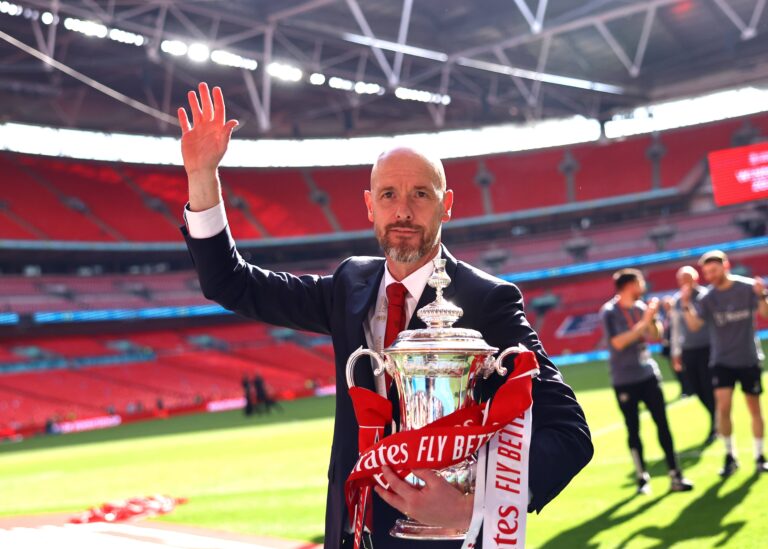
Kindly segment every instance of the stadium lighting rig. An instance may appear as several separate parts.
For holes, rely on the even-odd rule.
[[[449,105],[451,101],[450,95],[435,93],[423,90],[412,89],[403,87],[398,87],[395,91],[395,96],[404,100],[409,100],[426,103]]]
[[[198,63],[203,63],[209,60],[220,65],[245,69],[253,71],[258,67],[258,63],[255,59],[247,58],[225,50],[215,50],[211,52],[208,46],[202,43],[196,43],[188,44],[179,40],[163,40],[160,45],[160,50],[165,53],[177,57],[187,56],[191,60]]]
[[[223,165],[229,167],[302,167],[356,165],[370,164],[378,153],[397,144],[414,144],[443,158],[454,158],[505,153],[597,141],[601,136],[600,123],[594,119],[577,116],[565,119],[552,119],[522,124],[511,124],[427,133],[333,139],[238,139],[232,141]],[[8,122],[0,124],[0,150],[92,160],[181,165],[181,156],[177,138],[136,135],[53,128]],[[657,103],[618,114],[604,124],[607,138],[616,138],[688,126],[764,112],[768,109],[768,89],[749,86],[685,99]]]
[[[66,30],[79,33],[90,38],[108,39],[125,44],[141,47],[149,45],[149,39],[145,36],[115,27],[109,27],[97,21],[67,17],[62,19],[50,12],[42,12],[3,0],[0,3],[0,14],[19,16],[40,21],[46,25],[57,25],[61,23]],[[314,86],[326,86],[332,89],[364,95],[383,95],[387,93],[386,87],[374,82],[356,81],[336,76],[330,76],[314,71],[305,80],[305,71],[301,68],[285,62],[272,62],[265,68],[272,78],[289,83],[305,81]],[[259,65],[258,61],[226,50],[216,49],[211,51],[208,45],[200,42],[189,43],[178,39],[164,39],[160,44],[160,51],[168,55],[179,58],[184,57],[195,63],[200,64],[210,61],[218,65],[255,71]],[[401,100],[422,102],[446,106],[451,103],[451,97],[446,94],[436,93],[431,91],[399,87],[394,90],[394,97]]]
[[[383,95],[385,92],[385,88],[376,83],[372,83],[361,81],[354,81],[334,76],[328,79],[328,87],[345,91],[353,91],[360,95],[372,95],[370,94]],[[324,75],[320,75],[325,79]]]
[[[23,14],[24,10],[22,6],[5,1],[0,1],[0,13],[12,16],[20,16]]]
[[[267,72],[273,77],[288,82],[297,82],[301,80],[303,76],[303,71],[299,68],[289,64],[278,62],[272,62],[267,67]]]

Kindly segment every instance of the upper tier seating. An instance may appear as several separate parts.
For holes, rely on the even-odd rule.
[[[30,156],[19,156],[19,162],[52,184],[64,195],[76,198],[83,202],[96,217],[115,230],[122,239],[128,241],[164,241],[175,240],[179,238],[178,228],[167,218],[147,205],[139,194],[126,181],[113,165],[105,163],[90,163]]]
[[[181,237],[175,225],[182,224],[182,209],[187,199],[187,181],[182,167],[114,164],[0,153],[0,170],[4,192],[0,212],[0,238],[85,241],[178,241]],[[655,138],[645,135],[617,140],[475,158],[445,160],[448,185],[457,193],[452,216],[461,219],[567,204],[566,177],[560,169],[568,150],[578,165],[574,174],[574,200],[587,201],[653,190],[652,165],[647,153]],[[301,169],[221,169],[221,177],[230,226],[235,238],[290,237],[370,229],[361,195],[369,187],[370,166]],[[748,117],[662,132],[658,137],[663,149],[659,165],[660,187],[676,187],[705,159],[708,152],[732,146],[734,136],[747,120],[759,131],[768,126],[768,114]],[[477,175],[488,174],[490,181],[485,196]],[[78,211],[71,199],[86,205],[88,211]]]
[[[109,233],[84,214],[66,205],[51,189],[32,176],[15,162],[13,155],[2,153],[0,157],[0,182],[2,193],[0,200],[7,211],[3,217],[7,220],[0,224],[0,229],[7,226],[18,236],[21,230],[27,233],[34,233],[36,239],[45,240],[96,241],[114,241],[115,237]],[[19,227],[18,221],[11,224],[8,218],[12,216],[23,221],[24,227]],[[0,233],[0,238],[9,238],[12,236]]]

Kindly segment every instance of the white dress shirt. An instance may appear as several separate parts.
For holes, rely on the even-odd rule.
[[[391,284],[397,282],[387,267],[379,287],[375,305],[369,312],[363,326],[367,344],[370,349],[380,351],[384,348],[388,303],[386,288]],[[184,210],[184,217],[189,234],[193,238],[198,239],[209,238],[221,232],[227,225],[226,211],[221,200],[215,207],[199,212],[193,212],[186,206]],[[408,325],[426,285],[427,281],[434,269],[433,263],[430,261],[400,281],[406,288],[405,309],[406,326]],[[386,396],[384,376],[375,377],[377,393]]]
[[[183,215],[186,223],[189,234],[192,238],[199,239],[209,238],[223,231],[227,224],[227,219],[223,201],[220,201],[217,205],[204,211],[196,212],[190,210],[188,204],[185,206]]]
[[[378,352],[384,348],[388,307],[388,301],[386,293],[386,288],[397,281],[391,274],[387,266],[382,278],[374,307],[369,312],[363,327],[368,347]],[[428,280],[434,269],[433,263],[430,261],[400,281],[407,289],[405,300],[405,317],[407,326],[414,312]],[[386,396],[384,376],[377,376],[375,379],[377,392]]]

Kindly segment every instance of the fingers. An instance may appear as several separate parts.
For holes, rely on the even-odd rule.
[[[382,473],[386,481],[389,485],[391,491],[404,495],[412,491],[419,491],[408,483],[403,480],[388,466],[384,465],[382,468]]]
[[[212,91],[213,95],[213,120],[219,124],[223,124],[226,119],[225,105],[221,88],[217,86],[215,86]]]
[[[187,115],[186,110],[181,106],[177,111],[177,113],[181,129],[183,134],[187,133],[191,128]]]
[[[195,126],[202,121],[202,113],[198,101],[196,93],[194,91],[190,90],[187,95],[193,120],[193,123]]]
[[[209,121],[213,119],[213,105],[209,89],[207,83],[201,82],[198,88],[201,101],[202,109],[203,121]]]
[[[439,483],[447,483],[444,478],[439,475],[434,471],[430,469],[419,469],[417,470],[413,470],[412,474],[421,480],[425,483],[426,487],[431,487]]]
[[[239,126],[239,122],[236,120],[230,120],[225,124],[225,128],[229,134],[237,127]]]
[[[397,494],[386,490],[376,485],[375,491],[385,502],[394,508],[407,515],[409,515],[406,499]]]

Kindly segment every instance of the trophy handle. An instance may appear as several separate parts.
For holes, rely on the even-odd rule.
[[[518,354],[527,351],[527,348],[522,345],[516,345],[507,348],[500,353],[496,359],[492,361],[492,366],[487,369],[484,376],[487,379],[494,370],[497,373],[501,376],[507,375],[508,370],[503,365],[503,359],[512,354]]]
[[[353,373],[355,364],[360,357],[366,355],[370,357],[375,364],[375,367],[373,373],[376,377],[381,375],[386,371],[385,361],[380,354],[369,349],[363,348],[361,345],[357,350],[352,353],[348,359],[346,366],[346,377],[347,383],[350,388],[355,386],[354,382]]]

